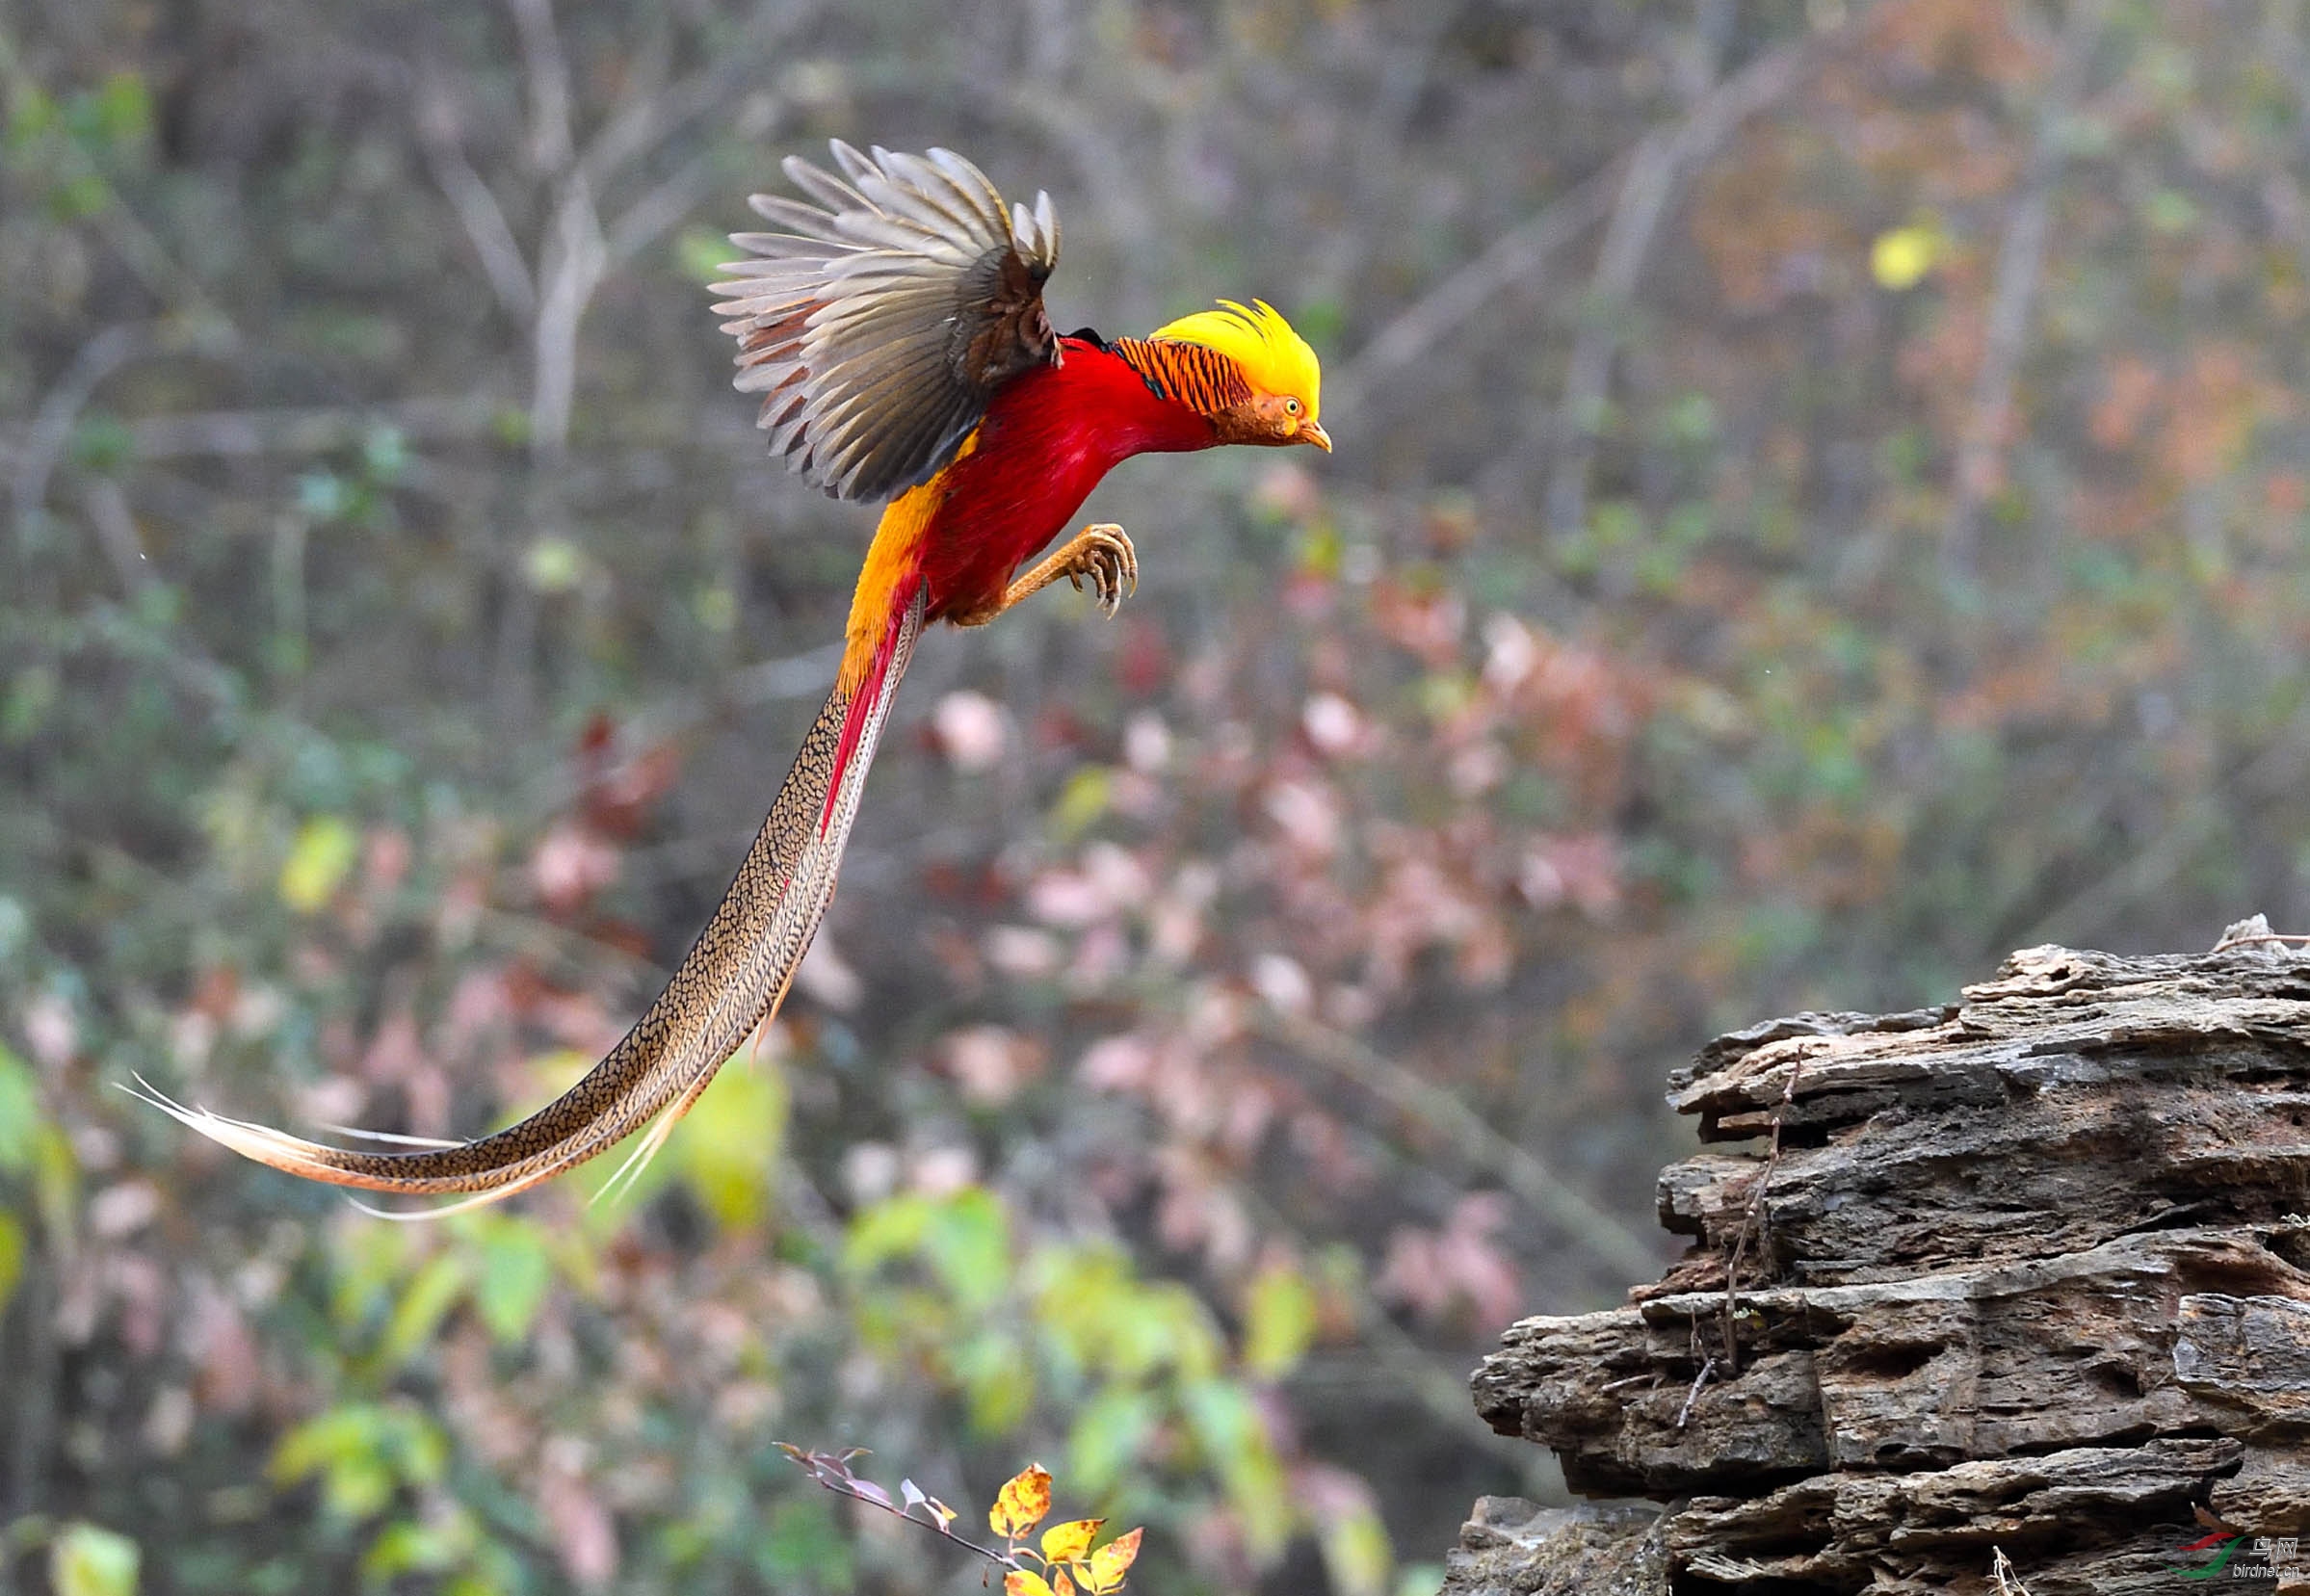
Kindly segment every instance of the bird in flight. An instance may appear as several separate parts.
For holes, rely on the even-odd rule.
[[[716,308],[738,342],[736,387],[763,394],[758,424],[791,469],[837,499],[886,503],[854,590],[837,679],[726,894],[659,996],[610,1053],[562,1096],[516,1124],[469,1142],[434,1142],[352,1132],[393,1148],[338,1148],[171,1101],[140,1081],[141,1094],[197,1132],[259,1163],[316,1181],[408,1196],[466,1194],[441,1213],[512,1195],[577,1165],[656,1120],[626,1166],[637,1172],[748,1034],[777,1010],[831,899],[842,854],[896,686],[928,621],[978,627],[1060,579],[1089,587],[1109,615],[1137,585],[1137,554],[1119,526],[1090,525],[1037,561],[1110,469],[1132,456],[1241,445],[1332,447],[1319,420],[1320,364],[1311,349],[1269,304],[1224,301],[1138,338],[1053,332],[1042,301],[1061,237],[1049,196],[1011,207],[975,165],[943,148],[920,156],[833,143],[834,171],[790,156],[783,170],[803,197],[754,196],[750,205],[778,230],[732,235],[748,258],[726,268]]]

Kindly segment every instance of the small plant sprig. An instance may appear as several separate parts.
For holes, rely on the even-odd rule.
[[[1038,1548],[1025,1544],[1050,1510],[1052,1477],[1037,1464],[1031,1464],[1004,1484],[987,1515],[991,1531],[1005,1542],[1001,1548],[973,1541],[953,1529],[958,1513],[907,1479],[901,1480],[899,1498],[852,1470],[853,1460],[866,1454],[862,1448],[832,1453],[808,1451],[781,1442],[775,1444],[823,1487],[923,1527],[1005,1569],[1004,1596],[1112,1596],[1121,1590],[1141,1544],[1144,1529],[1133,1529],[1093,1550],[1092,1543],[1106,1520],[1093,1518],[1066,1521],[1042,1531]]]

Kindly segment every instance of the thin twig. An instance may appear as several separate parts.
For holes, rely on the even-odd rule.
[[[1368,393],[1385,374],[1427,357],[1441,338],[1475,317],[1498,292],[1536,275],[1557,252],[1574,243],[1611,215],[1634,154],[1619,155],[1463,265],[1400,313],[1359,351],[1328,384],[1337,406]],[[1665,146],[1672,176],[1680,178],[1702,165],[1741,125],[1795,90],[1837,34],[1829,32],[1766,54],[1731,75],[1703,96],[1667,138]]]
[[[717,46],[712,63],[675,83],[640,96],[603,124],[578,158],[581,166],[594,182],[605,185],[619,171],[646,158],[691,123],[722,111],[732,95],[764,83],[763,59],[824,11],[822,4],[800,5],[763,0],[734,39]]]
[[[1558,432],[1561,445],[1543,501],[1549,524],[1560,536],[1576,533],[1586,519],[1588,484],[1599,439],[1599,417],[1611,391],[1613,367],[1626,320],[1678,180],[1680,130],[1665,129],[1642,140],[1630,161],[1582,311],[1583,322],[1567,364]],[[1690,64],[1691,98],[1697,105],[1715,86],[1728,8],[1722,0],[1701,0],[1695,24],[1695,47]]]
[[[2310,935],[2296,933],[2258,932],[2225,937],[2213,946],[2210,952],[2218,953],[2243,946],[2272,943],[2288,946],[2310,946]]]
[[[1572,1240],[1616,1269],[1639,1278],[1658,1273],[1660,1252],[1618,1218],[1603,1210],[1529,1151],[1502,1134],[1457,1097],[1353,1037],[1299,1016],[1267,1013],[1256,1023],[1275,1040],[1329,1067],[1398,1109],[1450,1137],[1472,1162],[1493,1173],[1522,1200],[1556,1222]]]
[[[1443,337],[1477,315],[1493,297],[1514,283],[1534,277],[1557,253],[1574,243],[1608,217],[1625,163],[1617,160],[1554,200],[1522,224],[1498,239],[1404,309],[1347,361],[1330,383],[1335,407],[1347,408],[1387,374],[1427,357]]]
[[[907,1495],[903,1505],[879,1485],[856,1476],[849,1466],[853,1458],[868,1455],[866,1449],[853,1447],[836,1454],[808,1451],[784,1442],[774,1444],[828,1491],[857,1501],[930,1531],[1007,1570],[1023,1566],[1012,1557],[956,1532],[950,1526],[957,1515],[936,1499],[922,1495],[907,1479],[901,1487]],[[931,1517],[916,1517],[912,1508],[921,1504]]]
[[[569,73],[551,0],[508,0],[519,41],[529,99],[531,154],[538,170],[550,175],[564,171],[574,158],[573,105]]]
[[[2001,1547],[1993,1547],[1992,1578],[1999,1596],[2032,1596],[2025,1584],[2021,1582],[2013,1565]]]
[[[467,439],[487,433],[507,408],[507,402],[480,394],[413,397],[371,406],[293,407],[179,413],[142,417],[124,422],[127,455],[140,461],[196,458],[238,458],[324,454],[356,444],[379,430],[390,430],[412,441]]]
[[[2071,0],[2055,68],[2039,115],[2035,140],[1997,258],[1983,353],[1956,458],[1950,513],[1943,533],[1942,566],[1951,577],[1970,580],[1975,574],[1982,511],[1999,484],[2015,382],[2043,266],[2052,198],[2062,166],[2062,133],[2080,93],[2106,12],[2106,0]]]
[[[1675,1427],[1681,1430],[1687,1427],[1694,1405],[1698,1397],[1716,1369],[1718,1361],[1713,1353],[1704,1359],[1693,1381],[1677,1417]]]
[[[555,202],[552,228],[540,274],[543,283],[534,326],[530,448],[539,462],[558,461],[566,450],[574,404],[578,337],[586,310],[606,271],[608,251],[589,181],[575,170],[562,180]]]
[[[2073,946],[2090,946],[2100,929],[2166,888],[2234,815],[2232,807],[2210,801],[2187,804],[2164,831],[2128,850],[2126,862],[2047,913],[2008,945],[2025,946],[2057,941]],[[2298,709],[2244,768],[2225,776],[2215,790],[2247,799],[2262,795],[2276,802],[2288,798],[2310,770],[2310,704]]]
[[[456,213],[501,305],[517,321],[525,325],[536,312],[537,293],[529,267],[501,204],[466,156],[457,112],[446,91],[430,84],[420,94],[417,129],[430,172]]]
[[[39,514],[56,463],[61,458],[78,416],[104,379],[148,347],[151,329],[144,323],[115,325],[94,334],[82,345],[68,367],[42,398],[30,428],[13,450],[12,500],[18,539],[24,543],[34,536],[33,521]]]
[[[1620,341],[1621,324],[1665,213],[1675,177],[1669,139],[1656,136],[1641,142],[1631,158],[1582,314],[1584,320],[1568,362],[1557,431],[1563,441],[1543,500],[1549,524],[1559,536],[1576,533],[1587,516],[1588,483],[1598,442],[1600,413],[1610,390],[1613,362]]]

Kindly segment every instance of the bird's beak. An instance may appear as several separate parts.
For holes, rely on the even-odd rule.
[[[1302,425],[1297,435],[1297,441],[1316,446],[1327,454],[1332,452],[1332,443],[1325,430],[1317,423],[1311,421]]]

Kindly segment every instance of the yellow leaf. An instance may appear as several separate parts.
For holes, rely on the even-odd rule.
[[[1125,1575],[1139,1552],[1144,1529],[1134,1529],[1092,1553],[1084,1566],[1084,1587],[1097,1596],[1104,1596],[1121,1586]]]
[[[1004,1586],[1005,1596],[1057,1596],[1053,1589],[1039,1575],[1024,1570],[1014,1570],[1006,1575]]]
[[[1031,1464],[1002,1487],[998,1500],[989,1512],[990,1529],[1005,1538],[1014,1540],[1029,1534],[1048,1512],[1051,1499],[1051,1476],[1037,1464]]]
[[[280,875],[277,890],[284,903],[301,912],[310,913],[324,906],[334,894],[357,856],[359,840],[352,826],[339,817],[324,816],[308,820],[300,829]]]
[[[1104,1520],[1093,1518],[1066,1522],[1045,1531],[1041,1540],[1042,1553],[1049,1562],[1058,1563],[1079,1560],[1089,1549]]]
[[[1053,1587],[1054,1596],[1076,1596],[1075,1588],[1067,1573],[1064,1568],[1058,1568],[1055,1573]]]
[[[1877,236],[1871,249],[1871,272],[1879,285],[1895,293],[1915,287],[1929,273],[1941,254],[1943,239],[1938,227],[1930,222],[1921,222],[1889,230]]]

